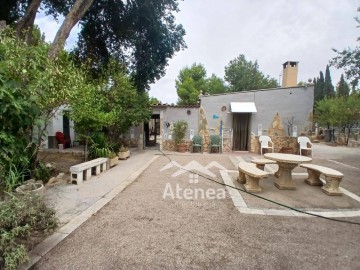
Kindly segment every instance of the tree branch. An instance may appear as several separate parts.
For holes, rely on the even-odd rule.
[[[48,56],[52,59],[56,58],[56,57],[60,51],[64,46],[65,42],[69,35],[72,29],[80,19],[81,19],[92,4],[94,0],[76,0],[76,1],[71,9],[57,33],[51,45]]]

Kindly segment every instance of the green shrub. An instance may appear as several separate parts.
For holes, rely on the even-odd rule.
[[[27,164],[23,165],[11,163],[9,167],[9,169],[5,174],[4,183],[5,181],[5,189],[8,193],[9,192],[13,191],[15,187],[16,187],[26,180],[26,178],[29,174],[29,169],[27,168]]]
[[[103,157],[110,157],[113,151],[113,146],[109,143],[108,142],[104,133],[102,132],[96,132],[98,133],[94,133],[91,137],[91,143],[89,149],[89,155],[90,159],[93,159]]]
[[[47,183],[49,180],[51,176],[51,172],[49,168],[48,167],[47,168],[45,163],[40,161],[36,167],[32,174],[32,178],[36,180],[41,180],[45,183]]]
[[[188,123],[186,121],[182,120],[181,121],[177,121],[174,125],[174,127],[173,131],[175,135],[175,140],[176,144],[177,144],[181,143],[183,139],[184,139],[186,135],[186,131],[188,127]]]
[[[40,233],[44,235],[58,227],[58,221],[55,215],[55,210],[48,207],[40,196],[35,196],[25,195],[18,197],[13,197],[6,201],[0,202],[0,269],[17,269],[20,264],[27,262],[29,258],[27,248],[24,244],[29,240],[31,236]]]

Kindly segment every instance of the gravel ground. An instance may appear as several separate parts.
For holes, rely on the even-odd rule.
[[[201,189],[220,196],[222,187],[215,183],[199,178],[199,183],[190,183],[189,173],[185,173],[175,177],[170,176],[179,169],[175,167],[159,172],[169,161],[164,157],[160,157],[130,186],[45,256],[33,269],[360,269],[360,226],[328,221],[315,218],[263,216],[241,214],[234,207],[227,192],[225,198],[215,199],[173,199],[168,196],[163,198],[165,188],[170,186],[175,195],[176,183],[180,188]],[[204,155],[194,156],[174,155],[170,158],[182,165],[186,165],[190,160],[195,160],[205,166],[214,160],[228,169],[235,169],[228,156]],[[222,181],[218,169],[214,168],[209,169],[216,175],[216,181]],[[351,218],[351,220],[360,222],[360,218]]]

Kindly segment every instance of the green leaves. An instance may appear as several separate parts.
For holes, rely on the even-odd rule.
[[[228,66],[225,67],[225,80],[229,83],[230,87],[230,91],[237,92],[235,91],[251,90],[271,88],[277,87],[277,83],[276,79],[264,75],[260,70],[257,62],[247,61],[244,55],[240,54],[237,58],[229,62]]]
[[[356,122],[360,120],[360,94],[355,93],[347,97],[325,98],[321,100],[316,103],[315,120],[322,124],[330,126],[342,126],[347,127],[351,126]]]
[[[20,264],[26,262],[29,258],[27,250],[21,242],[28,239],[31,235],[40,233],[44,234],[58,227],[58,221],[55,215],[55,210],[48,208],[43,199],[37,196],[36,197],[25,195],[27,196],[15,197],[15,196],[9,200],[0,202],[0,269],[18,269]]]
[[[199,98],[200,92],[205,90],[206,84],[206,71],[203,65],[194,63],[190,68],[186,67],[180,70],[180,72],[176,81],[176,86],[177,92],[179,99],[178,104],[182,105],[187,104],[196,104]]]

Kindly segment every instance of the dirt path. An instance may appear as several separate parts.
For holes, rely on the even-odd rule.
[[[130,186],[100,211],[97,215],[90,219],[43,258],[33,269],[360,269],[358,257],[360,250],[360,227],[311,218],[291,217],[275,217],[240,214],[234,207],[227,193],[225,199],[171,199],[168,187],[166,199],[162,197],[168,184],[174,192],[177,184],[181,188],[213,190],[219,195],[220,185],[199,178],[199,183],[190,183],[194,177],[184,173],[176,177],[170,176],[179,170],[175,167],[159,172],[169,162],[165,157],[161,157]],[[178,164],[185,165],[193,159],[205,166],[214,160],[228,169],[235,169],[227,156],[204,155],[202,156],[171,156]],[[219,170],[214,167],[211,170],[220,182]],[[351,220],[360,221],[359,217]]]

